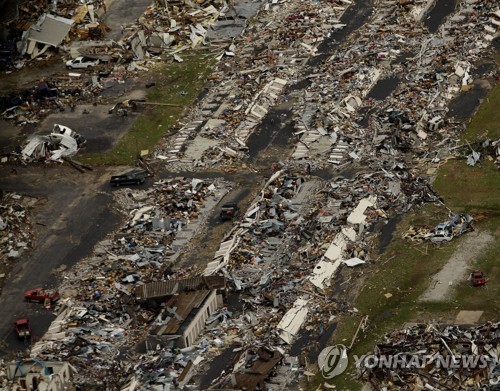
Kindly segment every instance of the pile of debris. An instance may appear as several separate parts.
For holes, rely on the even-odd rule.
[[[95,102],[103,88],[101,84],[101,78],[97,76],[88,76],[79,73],[61,74],[52,75],[48,79],[37,81],[37,86],[6,94],[0,97],[0,109],[5,120],[14,122],[16,125],[21,126],[38,123],[42,118],[52,113],[68,110],[74,111],[77,104],[90,103]],[[102,83],[106,80],[102,78]]]
[[[49,53],[48,48],[55,47],[68,50],[70,57],[75,58],[82,56],[100,60],[101,65],[97,66],[93,75],[83,72],[60,73],[39,82],[36,87],[3,95],[0,99],[0,110],[4,118],[15,122],[20,126],[38,122],[40,118],[52,112],[68,109],[74,110],[77,104],[96,102],[104,89],[135,75],[135,71],[143,71],[154,62],[165,60],[160,55],[165,51],[178,61],[182,61],[178,53],[200,45],[205,45],[210,26],[220,18],[225,18],[223,11],[225,7],[218,1],[204,3],[204,7],[188,2],[173,2],[151,5],[137,23],[128,26],[122,26],[122,34],[118,40],[103,40],[105,27],[101,19],[106,11],[105,2],[101,1],[85,4],[68,1],[62,6],[61,2],[53,5],[52,14],[39,12],[46,8],[35,2],[20,6],[21,12],[17,20],[9,24],[11,33],[7,42],[1,43],[4,48],[19,46],[21,52],[17,55],[14,49],[7,59],[2,58],[2,64],[7,63],[20,69],[25,63],[21,56],[27,53],[33,58]],[[68,47],[62,45],[68,40],[68,31],[72,37],[76,36],[81,40]]]
[[[447,103],[465,86],[471,86],[470,66],[490,40],[484,36],[483,26],[494,7],[489,1],[465,2],[437,34],[429,34],[419,22],[425,13],[426,1],[376,3],[367,20],[345,43],[340,43],[324,57],[315,59],[323,44],[332,45],[329,34],[346,26],[339,21],[350,2],[341,0],[319,5],[315,2],[267,2],[244,37],[221,43],[220,65],[211,80],[210,90],[195,109],[183,128],[156,151],[156,156],[172,168],[233,164],[247,157],[249,138],[273,109],[278,114],[272,119],[293,118],[291,130],[298,139],[293,155],[266,181],[261,191],[227,235],[201,275],[197,267],[172,271],[172,266],[202,224],[204,212],[217,204],[223,184],[183,178],[157,182],[151,190],[115,192],[119,206],[130,215],[122,229],[96,247],[94,256],[66,272],[63,287],[69,297],[61,301],[59,315],[47,334],[33,348],[31,354],[51,358],[65,357],[79,369],[77,385],[97,384],[110,390],[126,384],[125,390],[185,387],[194,375],[204,373],[223,351],[239,353],[214,382],[213,388],[284,389],[298,376],[299,358],[290,354],[304,331],[310,339],[320,336],[338,314],[358,312],[339,297],[334,299],[329,286],[340,277],[355,277],[357,265],[377,262],[369,256],[377,225],[426,202],[441,202],[422,172],[448,155],[458,139],[459,127],[445,120]],[[180,62],[179,51],[201,44],[206,37],[202,19],[214,20],[211,5],[187,12],[179,5],[177,10],[152,7],[140,21],[152,27],[124,34],[123,45],[130,45],[136,58],[152,58],[165,49]],[[298,173],[300,167],[336,168],[355,163],[339,177],[321,181]],[[243,308],[233,311],[221,308],[219,286],[227,286]],[[380,80],[390,79],[391,72],[402,76],[381,100],[371,96]],[[468,216],[458,216],[440,230],[459,235],[471,224]],[[145,353],[137,354],[129,347],[144,343]],[[287,89],[303,76],[305,87]],[[168,33],[162,30],[163,22],[168,23]]]
[[[166,144],[158,148],[156,156],[167,161],[169,168],[179,169],[188,166],[230,165],[248,156],[247,140],[268,113],[291,105],[294,119],[293,134],[300,139],[292,156],[295,162],[316,167],[337,166],[376,158],[385,168],[413,160],[437,163],[451,152],[459,141],[456,135],[463,127],[447,120],[447,103],[461,91],[473,84],[471,69],[474,60],[479,58],[479,48],[488,47],[492,37],[484,32],[483,23],[474,23],[479,20],[496,25],[498,14],[491,3],[469,4],[460,7],[443,25],[443,34],[429,34],[424,24],[416,24],[426,12],[424,1],[403,7],[393,4],[377,5],[375,14],[354,35],[348,44],[336,48],[335,53],[313,67],[306,68],[333,29],[340,30],[346,26],[338,22],[346,8],[344,2],[322,5],[321,13],[315,12],[316,5],[305,3],[283,6],[275,5],[260,12],[253,25],[244,30],[244,35],[229,43],[211,80],[209,92],[193,113],[191,120],[199,124],[196,137],[183,137],[183,146],[175,140],[166,140]],[[306,88],[286,90],[304,73]],[[465,19],[474,24],[465,35],[460,27]],[[277,20],[291,21],[285,28]],[[283,125],[277,114],[276,125]],[[465,47],[468,54],[458,49]],[[380,98],[380,89],[386,90]],[[280,39],[274,37],[278,30]]]
[[[48,8],[46,1],[34,1],[26,2],[20,5],[14,4],[10,6],[18,8],[18,14],[15,19],[6,24],[9,34],[5,43],[11,43],[12,48],[4,59],[4,68],[9,70],[22,68],[25,64],[25,57],[32,59],[45,55],[51,56],[50,48],[62,48],[65,44],[69,43],[70,37],[76,37],[82,40],[89,39],[99,40],[104,35],[106,28],[102,20],[106,12],[105,0],[99,0],[88,4],[82,4],[76,1],[61,1],[52,3]]]
[[[31,230],[31,224],[29,210],[37,200],[14,193],[6,192],[2,192],[0,202],[0,255],[2,259],[11,258],[18,258],[22,253],[30,248],[33,240],[33,234]]]
[[[20,157],[24,162],[51,161],[62,162],[64,158],[68,158],[73,156],[85,145],[86,141],[82,136],[64,125],[54,124],[53,131],[47,136],[34,135],[27,141],[27,145],[20,151]]]
[[[366,356],[358,365],[359,374],[362,379],[368,382],[377,390],[422,389],[434,390],[443,389],[463,390],[478,389],[494,389],[500,382],[500,370],[498,358],[500,353],[498,342],[500,333],[499,323],[487,323],[483,325],[470,327],[453,325],[453,326],[429,324],[412,326],[404,329],[395,331],[384,337],[382,342],[377,344],[373,352]]]
[[[103,20],[107,11],[107,7],[104,0],[100,0],[91,4],[80,4],[77,8],[66,13],[72,13],[72,19],[74,23],[70,31],[70,37],[74,37],[81,41],[84,40],[91,40],[96,41],[103,38],[107,30],[107,28]],[[60,10],[57,15],[61,15]]]
[[[74,58],[83,55],[90,55],[94,58],[109,59],[113,57],[126,58],[130,61],[156,60],[165,51],[177,61],[183,61],[178,53],[188,49],[207,44],[210,26],[219,20],[226,20],[229,16],[229,6],[218,0],[204,2],[202,6],[195,3],[179,1],[157,2],[148,7],[145,13],[134,23],[120,27],[121,31],[112,33],[116,40],[104,47],[99,43],[110,30],[105,23],[107,8],[105,0],[100,0],[90,3],[82,4],[76,1],[57,2],[51,5],[50,12],[38,2],[31,2],[20,6],[18,17],[7,25],[9,35],[3,46],[11,48],[3,63],[4,67],[10,70],[22,68],[25,64],[25,58],[33,59],[51,55],[50,48],[68,49],[68,44],[75,39],[82,44],[68,50]],[[98,49],[90,54],[85,51],[91,48]]]
[[[157,181],[151,189],[141,191],[119,190],[114,192],[120,207],[128,213],[128,219],[120,230],[96,246],[93,257],[84,261],[65,274],[61,290],[65,297],[60,300],[57,317],[48,333],[32,346],[31,355],[48,359],[64,356],[67,361],[79,369],[74,383],[82,386],[96,384],[114,386],[125,383],[127,376],[135,370],[132,366],[115,360],[123,346],[127,348],[145,340],[149,327],[160,313],[161,306],[138,306],[135,300],[136,288],[151,283],[172,280],[195,274],[195,270],[182,270],[175,273],[169,268],[206,218],[206,213],[217,203],[227,190],[227,183],[221,180],[212,183],[197,179],[175,178],[177,179]],[[142,365],[147,367],[146,358]]]
[[[424,227],[409,227],[408,231],[403,234],[403,239],[414,241],[423,241],[427,240],[433,243],[441,243],[451,241],[454,237],[458,237],[465,233],[474,230],[472,225],[473,219],[471,216],[462,214],[457,214],[448,222],[438,224],[435,228],[431,229]]]
[[[481,159],[481,155],[485,156],[496,164],[500,164],[500,140],[485,139],[476,142],[473,146],[467,142],[467,145],[461,148],[457,148],[457,152],[466,158],[467,165],[474,166],[479,163]]]
[[[135,60],[141,61],[147,58],[155,58],[165,51],[177,61],[182,62],[182,58],[178,54],[185,50],[204,44],[208,33],[207,29],[218,19],[222,3],[216,0],[204,2],[202,7],[190,2],[174,1],[162,4],[158,3],[149,7],[142,17],[138,19],[138,24],[127,26],[125,30],[125,36],[121,39],[132,52]]]

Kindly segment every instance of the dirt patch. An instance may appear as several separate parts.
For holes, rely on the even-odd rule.
[[[483,313],[483,311],[460,311],[457,315],[455,322],[455,323],[460,324],[477,324]]]
[[[454,285],[465,279],[470,265],[476,259],[489,247],[487,246],[495,240],[489,232],[482,232],[476,231],[463,237],[460,244],[441,270],[433,276],[429,287],[420,298],[420,301],[443,301],[448,298]]]

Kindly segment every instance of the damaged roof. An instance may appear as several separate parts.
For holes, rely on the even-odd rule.
[[[137,287],[135,292],[137,300],[160,299],[159,298],[170,296],[182,292],[203,289],[208,289],[208,290],[224,288],[226,284],[224,276],[201,276],[178,280],[159,281],[146,284]]]
[[[73,20],[49,14],[43,14],[36,24],[30,28],[29,33],[28,40],[37,42],[53,46],[59,46],[69,32],[74,22]]]

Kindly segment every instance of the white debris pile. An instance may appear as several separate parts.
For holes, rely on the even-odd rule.
[[[36,203],[36,199],[10,192],[0,192],[0,256],[10,258],[16,258],[20,257],[22,253],[30,248],[33,240],[32,223],[30,219],[30,208]]]
[[[65,126],[57,124],[54,124],[53,130],[48,136],[38,135],[34,135],[28,140],[27,145],[21,150],[21,159],[28,162],[39,161],[51,161],[62,162],[62,158],[72,157],[85,145],[86,141],[80,134]]]

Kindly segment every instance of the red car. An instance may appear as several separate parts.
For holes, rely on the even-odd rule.
[[[46,290],[42,288],[36,288],[38,289],[29,290],[25,292],[24,296],[26,301],[34,301],[38,302],[43,303],[48,299],[52,303],[56,301],[60,298],[60,294],[58,291],[54,290]]]
[[[487,280],[485,276],[485,273],[481,271],[473,271],[470,276],[471,281],[473,286],[475,287],[479,286],[483,286],[486,285]]]
[[[20,318],[22,319],[19,319],[14,322],[15,330],[16,333],[19,338],[30,338],[31,336],[31,330],[29,322],[29,320],[25,318]]]

